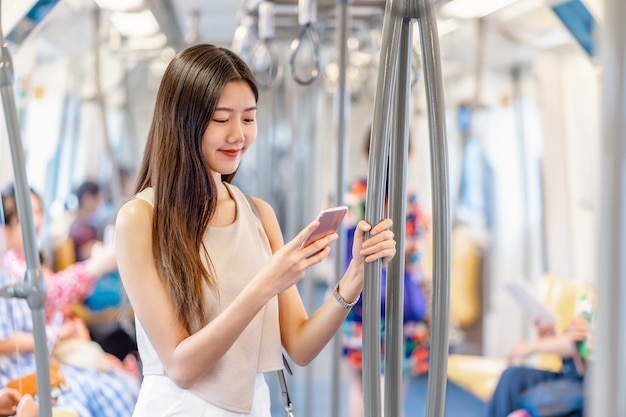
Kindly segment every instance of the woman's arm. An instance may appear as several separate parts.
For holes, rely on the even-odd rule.
[[[588,331],[588,324],[584,318],[575,316],[570,323],[565,333],[561,334],[557,334],[548,331],[544,328],[538,327],[540,331],[540,337],[533,341],[522,341],[516,345],[509,355],[509,360],[522,359],[532,354],[543,353],[548,353],[560,355],[564,358],[570,358],[576,355],[577,351],[576,343],[585,339]]]
[[[300,250],[299,245],[318,224],[314,221],[292,241],[278,251],[224,311],[199,331],[191,335],[187,332],[177,318],[173,304],[156,270],[152,249],[152,229],[153,209],[147,202],[137,199],[126,203],[119,211],[116,224],[115,243],[119,271],[127,294],[136,315],[157,353],[169,377],[182,388],[188,388],[224,355],[260,310],[273,296],[297,283],[305,274],[309,267],[328,257],[327,245],[337,236],[325,238]]]
[[[305,365],[315,358],[335,334],[347,316],[349,310],[342,307],[331,295],[320,308],[308,317],[297,287],[293,286],[279,294],[279,315],[282,343],[290,358],[299,365]],[[381,258],[384,265],[395,255],[395,243],[391,230],[391,220],[387,219],[372,228],[364,220],[358,223],[353,246],[353,258],[339,284],[339,294],[348,302],[357,300],[363,288],[364,267],[366,262],[372,262]],[[283,242],[280,227],[272,209],[267,203],[254,199],[260,214],[273,251],[280,250]],[[334,234],[331,241],[323,246],[324,250],[330,250],[328,245],[338,237]],[[364,234],[369,231],[372,236],[364,242]]]
[[[115,269],[115,254],[113,248],[102,248],[97,249],[89,260],[77,263],[59,272],[52,274],[46,273],[46,309],[50,311],[62,309],[69,304],[81,301],[92,291],[94,283],[99,276]],[[6,253],[4,262],[11,276],[16,280],[23,279],[27,269],[26,260],[13,250]]]
[[[32,352],[34,351],[34,337],[32,333],[16,332],[12,336],[0,341],[0,355],[6,355],[15,354],[17,350],[21,353]]]

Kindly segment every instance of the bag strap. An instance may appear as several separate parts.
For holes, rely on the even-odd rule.
[[[277,370],[277,373],[282,393],[283,400],[283,404],[287,415],[287,417],[293,417],[293,404],[290,398],[287,385],[286,380],[283,369]],[[292,375],[292,371],[284,354],[282,356],[284,368]]]
[[[288,417],[294,417],[293,412],[293,404],[290,398],[287,385],[286,380],[283,369],[277,371],[279,383],[281,388],[284,407]],[[248,202],[250,207],[256,216],[261,222],[263,224],[260,214],[256,205],[252,199],[249,194],[244,194]],[[291,376],[293,374],[290,366],[284,353],[282,354],[283,366]]]

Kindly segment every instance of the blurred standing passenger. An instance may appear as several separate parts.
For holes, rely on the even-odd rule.
[[[100,187],[96,182],[90,181],[86,181],[79,186],[75,193],[78,201],[78,206],[75,214],[75,218],[71,224],[69,231],[69,236],[73,242],[77,261],[83,261],[89,257],[93,244],[102,240],[102,234],[94,222],[94,215],[103,202]]]

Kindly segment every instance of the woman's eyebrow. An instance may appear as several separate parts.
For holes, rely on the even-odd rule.
[[[235,110],[231,108],[223,107],[217,107],[216,106],[215,111],[219,111],[234,112]],[[245,112],[251,111],[255,111],[257,110],[257,106],[252,106],[243,110]]]

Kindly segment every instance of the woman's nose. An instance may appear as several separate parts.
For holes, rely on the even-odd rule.
[[[244,131],[243,124],[241,121],[237,120],[231,124],[231,130],[229,136],[229,141],[232,143],[237,143],[245,140],[245,136]]]

